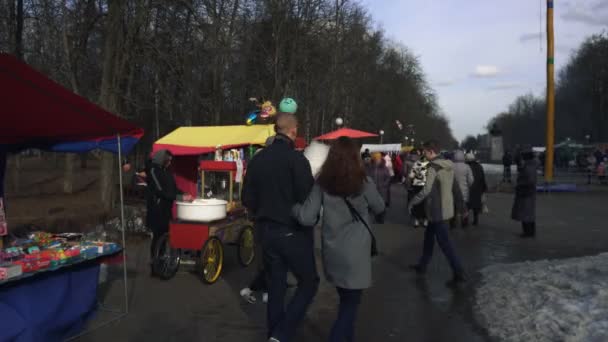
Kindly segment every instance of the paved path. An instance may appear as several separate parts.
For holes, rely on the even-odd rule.
[[[374,287],[365,293],[357,325],[357,341],[489,341],[483,330],[473,321],[472,300],[475,288],[479,281],[476,271],[489,264],[549,258],[562,258],[594,254],[608,251],[606,221],[608,206],[608,193],[603,192],[542,195],[538,200],[538,238],[534,240],[521,240],[516,236],[520,227],[509,219],[512,197],[507,194],[489,194],[490,213],[483,216],[481,227],[451,232],[455,245],[472,277],[471,285],[456,291],[445,288],[444,283],[451,275],[445,259],[438,251],[433,259],[426,277],[421,278],[407,271],[407,265],[415,261],[420,253],[423,231],[406,226],[404,195],[402,187],[394,186],[393,205],[388,215],[388,224],[376,227],[381,254],[374,262]],[[237,292],[251,279],[253,269],[243,269],[238,265],[234,256],[227,256],[223,278],[212,286],[203,285],[194,275],[184,272],[167,282],[149,278],[147,271],[147,249],[145,243],[140,243],[131,248],[129,272],[130,276],[131,314],[119,322],[80,339],[82,341],[230,341],[264,341],[264,326],[265,308],[262,304],[251,305],[242,302]],[[307,318],[298,333],[297,342],[326,340],[335,315],[336,301],[335,290],[323,280],[321,287]],[[113,280],[104,299],[109,304],[119,304],[121,281]],[[111,270],[115,278],[119,278],[121,269]],[[107,314],[101,313],[98,318],[109,318]]]

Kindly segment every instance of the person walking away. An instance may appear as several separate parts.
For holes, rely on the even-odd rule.
[[[440,149],[438,143],[434,141],[429,141],[424,144],[424,154],[429,162],[426,183],[422,191],[417,194],[408,205],[410,212],[415,205],[426,200],[425,205],[426,214],[430,224],[425,231],[423,252],[417,264],[409,266],[419,274],[424,274],[432,257],[435,240],[448,260],[453,272],[453,278],[445,284],[452,287],[467,281],[467,277],[459,257],[458,257],[450,240],[448,230],[448,221],[454,217],[454,208],[463,206],[454,202],[459,200],[459,196],[455,195],[459,190],[454,180],[454,166],[452,162],[439,156]]]
[[[522,152],[522,162],[518,170],[517,182],[515,189],[515,197],[512,212],[512,219],[521,222],[523,232],[520,237],[524,238],[535,237],[536,233],[535,215],[536,211],[536,195],[537,173],[537,164],[533,153],[531,149],[527,149]]]
[[[312,227],[302,227],[292,215],[291,211],[295,204],[305,202],[314,183],[310,165],[301,152],[295,151],[295,140],[297,136],[298,124],[295,115],[288,113],[278,113],[275,125],[276,136],[272,144],[265,148],[250,161],[245,178],[243,193],[243,203],[255,219],[255,226],[261,237],[264,260],[264,267],[269,277],[269,294],[267,310],[267,336],[270,341],[290,341],[303,318],[318,289],[319,279],[316,268],[314,250],[314,239]],[[288,270],[292,272],[297,280],[297,289],[289,304],[285,306]]]
[[[604,158],[603,161],[600,162],[597,169],[598,179],[601,185],[605,185],[606,183],[606,165],[608,162],[608,158]]]
[[[470,189],[468,207],[473,213],[473,225],[476,226],[479,224],[479,216],[483,208],[483,196],[486,191],[487,193],[487,186],[484,169],[480,163],[476,161],[476,156],[472,153],[468,153],[465,157],[465,159],[472,171],[474,180]]]
[[[317,222],[322,207],[323,211],[321,224],[322,238],[322,258],[326,279],[335,286],[339,297],[339,305],[337,317],[331,330],[329,341],[334,342],[354,341],[354,331],[356,316],[363,292],[367,288],[371,287],[372,279],[372,260],[373,232],[371,231],[369,213],[379,214],[385,210],[385,204],[372,179],[367,177],[355,143],[351,138],[341,137],[332,145],[327,160],[323,166],[317,182],[307,200],[301,205],[294,205],[293,214],[303,226],[312,226]]]
[[[389,171],[390,176],[393,178],[395,174],[394,175],[394,171],[392,159],[390,154],[386,153],[382,155],[385,162],[386,167]]]
[[[404,180],[403,175],[403,160],[400,154],[399,154],[395,156],[394,168],[395,176],[395,181],[399,183],[403,183]]]
[[[596,169],[597,162],[596,158],[593,154],[589,154],[587,158],[587,185],[591,185],[594,172]]]
[[[508,151],[506,151],[503,156],[502,160],[504,169],[503,174],[503,183],[511,183],[512,181],[511,171],[511,167],[513,164],[513,158],[512,154]]]
[[[372,156],[372,163],[367,167],[366,172],[368,177],[372,179],[377,188],[378,191],[384,200],[386,207],[390,207],[390,197],[389,197],[391,177],[387,168],[385,162],[380,153],[374,153]],[[385,212],[382,213],[375,216],[376,223],[384,224],[385,219]]]
[[[469,166],[465,163],[465,159],[464,152],[460,150],[456,150],[454,153],[454,169],[455,179],[460,190],[463,200],[465,207],[468,204],[469,200],[470,189],[474,182],[473,172]],[[461,219],[461,224],[464,229],[468,224],[468,210],[465,208],[464,213]],[[460,212],[459,211],[456,215],[457,218],[459,216]]]
[[[363,152],[361,156],[364,162],[370,162],[371,160],[371,154],[369,149],[367,147],[364,152]]]
[[[149,177],[148,184],[146,188],[146,205],[147,209],[146,216],[146,223],[153,235],[150,250],[151,260],[153,260],[156,248],[161,248],[157,245],[160,237],[169,231],[169,224],[172,217],[172,209],[174,201],[193,201],[193,196],[183,192],[177,188],[174,177],[169,170],[173,156],[169,150],[160,150],[153,154],[149,169]],[[153,261],[151,262],[151,275],[156,277],[157,273]]]
[[[260,234],[260,229],[254,228],[254,239],[257,270],[256,274],[248,287],[241,289],[240,296],[247,302],[253,304],[257,302],[257,299],[255,295],[256,292],[262,292],[262,299],[263,303],[268,303],[268,275],[264,268],[263,259],[263,255],[262,240]],[[275,136],[271,136],[266,139],[263,147],[255,151],[253,158],[266,147],[271,145],[274,141]],[[251,220],[255,222],[254,218]]]
[[[408,182],[410,185],[408,191],[408,203],[424,188],[426,181],[428,164],[429,162],[423,157],[419,157],[417,152],[413,154],[417,158],[408,177]],[[424,201],[412,207],[411,214],[414,220],[414,228],[418,228],[421,222],[424,227],[427,227],[428,223],[425,212],[425,204]]]
[[[600,162],[603,161],[604,157],[604,155],[599,148],[595,150],[594,156],[596,161],[595,166],[595,167],[599,166]]]

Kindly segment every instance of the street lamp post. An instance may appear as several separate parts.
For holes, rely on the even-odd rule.
[[[342,126],[344,122],[342,118],[341,117],[337,117],[339,118],[336,118],[335,123],[337,127],[341,127]]]
[[[385,132],[383,131],[385,130],[381,130],[379,131],[380,139],[380,144],[384,143],[383,142],[383,136]]]

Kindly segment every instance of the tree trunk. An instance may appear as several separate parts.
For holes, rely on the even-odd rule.
[[[17,0],[16,17],[15,43],[15,56],[20,59],[23,59],[23,35],[24,13],[24,4],[23,0]]]
[[[122,28],[122,18],[125,8],[126,1],[118,0],[111,0],[109,4],[105,33],[105,42],[102,77],[99,103],[107,110],[111,112],[117,112],[118,106],[118,100],[115,87],[117,77],[116,72],[119,72],[117,65],[120,58],[119,54],[123,48],[121,36],[123,35]],[[114,180],[114,156],[108,153],[104,153],[102,157],[100,170],[101,174],[100,181],[100,200],[102,207],[105,211],[110,211],[112,207],[115,192],[113,178]]]

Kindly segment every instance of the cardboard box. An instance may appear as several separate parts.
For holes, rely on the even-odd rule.
[[[8,265],[0,265],[0,280],[5,280],[17,277],[21,275],[22,275],[22,269],[21,265],[15,264],[12,264]]]

